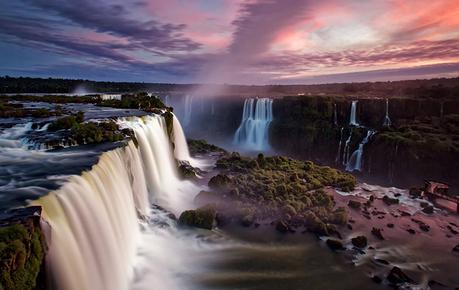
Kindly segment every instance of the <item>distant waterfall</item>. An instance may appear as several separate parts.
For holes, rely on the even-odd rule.
[[[364,148],[364,147],[375,133],[376,132],[372,130],[368,130],[366,135],[359,145],[358,149],[354,151],[352,155],[347,163],[346,167],[346,171],[352,172],[353,171],[362,171],[362,159]]]
[[[383,124],[383,126],[388,127],[390,127],[392,124],[391,120],[389,116],[389,101],[390,100],[386,99],[385,108],[385,116]]]
[[[345,143],[345,145],[343,151],[343,156],[342,161],[344,166],[345,165],[346,166],[348,162],[350,150],[350,144],[352,137],[352,135],[353,131],[351,127],[349,134],[349,136]]]
[[[234,136],[234,144],[247,148],[245,149],[263,151],[269,149],[269,140],[268,136],[269,130],[269,126],[273,119],[273,113],[272,108],[273,100],[268,98],[263,98],[257,99],[251,98],[245,100],[244,105],[241,123]]]
[[[193,96],[188,94],[187,94],[184,99],[184,109],[183,120],[183,124],[186,128],[191,122],[192,114]]]
[[[65,290],[128,290],[133,274],[133,266],[140,233],[138,216],[148,216],[150,207],[150,200],[176,213],[181,211],[191,204],[193,197],[185,188],[194,187],[191,183],[179,180],[177,176],[173,153],[167,134],[164,117],[157,115],[140,118],[134,117],[119,119],[118,123],[125,128],[131,128],[135,133],[138,147],[131,140],[126,146],[102,154],[98,163],[80,176],[73,176],[58,190],[54,191],[34,202],[42,206],[44,218],[51,226],[51,231],[47,235],[49,250],[47,260],[54,278],[53,283],[56,289]]]
[[[340,160],[341,152],[343,137],[343,132],[344,128],[342,127],[341,126],[340,133],[340,138],[338,148],[337,154],[335,159],[335,163],[337,163],[338,164]]]
[[[359,126],[359,125],[357,121],[357,105],[358,101],[357,100],[353,100],[355,101],[352,101],[351,108],[350,117],[350,121],[349,125],[354,126]]]
[[[334,116],[333,114],[334,121],[334,125],[337,126],[338,124],[337,108],[337,106],[335,102],[334,104]]]

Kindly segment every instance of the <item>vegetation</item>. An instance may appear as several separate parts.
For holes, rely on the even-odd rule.
[[[209,187],[225,201],[221,205],[232,203],[228,210],[220,209],[247,225],[259,220],[279,219],[291,226],[306,226],[309,230],[321,234],[334,233],[336,225],[341,225],[347,223],[347,213],[344,208],[335,209],[335,203],[333,197],[325,192],[324,187],[331,186],[347,191],[353,190],[357,180],[351,175],[328,167],[319,166],[309,161],[304,162],[280,156],[272,157],[264,157],[261,153],[256,159],[243,157],[236,153],[233,153],[217,160],[217,168],[223,172],[209,180]],[[203,198],[198,195],[198,200]],[[207,196],[212,195],[207,192]]]
[[[15,103],[11,103],[0,99],[0,118],[21,118],[28,117],[41,118],[45,118],[53,116],[59,116],[63,114],[63,109],[59,106],[55,106],[54,111],[46,108],[30,109],[25,109],[22,104]]]
[[[215,145],[207,143],[207,141],[203,140],[195,140],[189,139],[187,141],[190,153],[192,155],[200,154],[215,153],[225,154],[226,152],[225,150]]]
[[[118,108],[134,109],[138,109],[142,110],[151,111],[155,109],[162,109],[166,107],[162,101],[158,98],[154,96],[150,96],[146,93],[142,93],[130,94],[126,94],[121,96],[121,100],[114,99],[108,100],[99,100],[98,105],[102,106]]]
[[[29,229],[21,224],[0,227],[0,289],[11,290],[28,290],[33,289],[37,286],[36,283],[44,257],[44,251],[41,233],[39,229]]]

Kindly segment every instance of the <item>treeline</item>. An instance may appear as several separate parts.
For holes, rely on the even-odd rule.
[[[52,79],[21,77],[15,78],[6,76],[0,78],[0,94],[5,93],[73,93],[78,89],[82,89],[92,93],[110,92],[117,93],[123,93],[147,91],[152,92],[190,92],[204,85],[205,89],[201,92],[207,91],[220,94],[235,95],[242,95],[249,94],[262,96],[263,95],[279,96],[303,94],[346,95],[364,97],[381,96],[385,97],[396,96],[435,98],[454,98],[459,96],[459,78],[441,78],[425,80],[413,80],[378,82],[338,83],[311,85],[217,85],[179,84],[161,83],[108,82],[101,82],[86,80]]]

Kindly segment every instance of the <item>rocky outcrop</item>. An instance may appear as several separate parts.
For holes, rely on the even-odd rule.
[[[46,282],[44,272],[45,243],[40,225],[41,213],[41,207],[29,207],[11,210],[0,215],[0,274],[0,289],[11,290],[19,290],[46,289]]]
[[[181,225],[196,227],[210,230],[213,228],[216,216],[216,211],[214,207],[210,205],[205,206],[194,210],[188,210],[183,212],[180,216],[178,222]]]

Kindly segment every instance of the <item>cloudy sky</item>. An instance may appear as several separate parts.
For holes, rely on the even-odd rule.
[[[0,2],[0,75],[77,78],[100,80],[160,82],[195,82],[261,84],[313,83],[424,78],[443,76],[459,76],[459,0],[186,0],[15,0]]]

